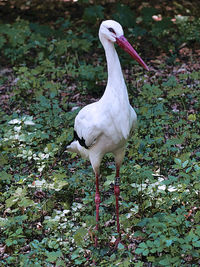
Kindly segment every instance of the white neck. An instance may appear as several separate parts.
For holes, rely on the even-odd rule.
[[[119,98],[123,98],[123,100],[125,100],[129,102],[128,97],[127,89],[125,83],[123,76],[121,67],[119,59],[113,43],[104,38],[100,38],[103,46],[105,50],[107,65],[108,75],[108,79],[106,89],[104,93],[104,95],[108,97],[107,95],[108,93],[110,98],[110,94],[117,96]]]

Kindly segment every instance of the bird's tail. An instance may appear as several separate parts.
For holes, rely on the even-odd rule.
[[[78,141],[74,140],[74,141],[70,143],[70,144],[66,146],[66,150],[70,152],[79,153],[77,154],[82,155],[80,156],[87,159],[89,158],[89,154],[87,149],[86,149],[82,146],[80,145]]]

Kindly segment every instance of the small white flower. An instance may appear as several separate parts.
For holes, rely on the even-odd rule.
[[[8,124],[20,124],[21,122],[22,121],[18,119],[14,119],[10,121],[9,120]]]
[[[70,213],[70,210],[63,210],[63,213],[66,214]]]
[[[161,190],[165,190],[166,189],[166,185],[162,185],[157,187],[159,188],[157,189]]]
[[[169,186],[168,189],[169,192],[173,192],[177,190],[175,187],[171,186]]]
[[[116,239],[113,235],[112,238],[110,242],[113,243],[115,243]]]
[[[15,126],[14,129],[15,132],[20,132],[21,128],[21,126]]]

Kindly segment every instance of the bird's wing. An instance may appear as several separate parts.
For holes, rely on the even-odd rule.
[[[77,135],[80,144],[85,147],[88,148],[94,144],[98,138],[102,133],[102,129],[99,126],[99,122],[98,113],[99,115],[98,108],[98,102],[97,102],[86,106],[79,112],[75,119],[75,122],[74,129]]]

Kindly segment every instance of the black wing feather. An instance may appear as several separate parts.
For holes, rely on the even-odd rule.
[[[87,149],[89,148],[86,144],[84,138],[82,138],[84,137],[80,138],[75,130],[74,131],[74,140],[77,140],[81,146],[82,146]]]

